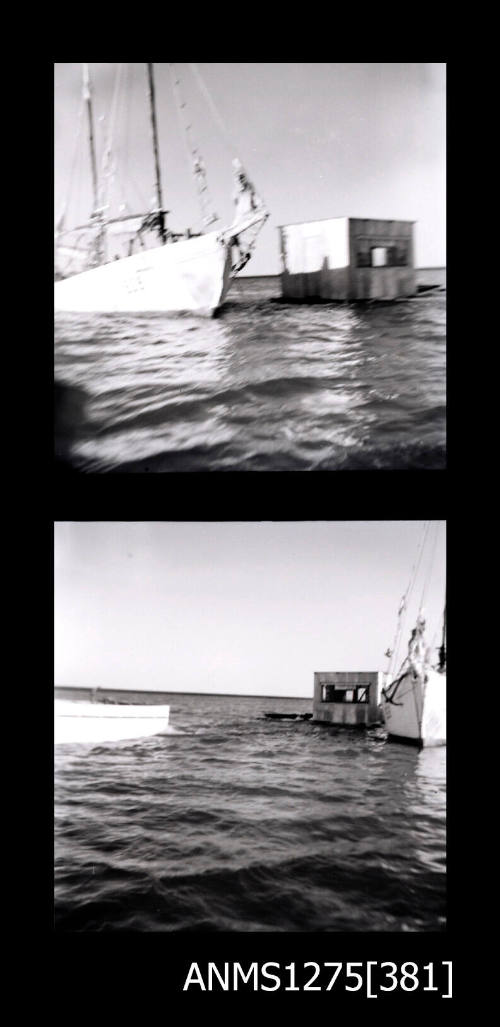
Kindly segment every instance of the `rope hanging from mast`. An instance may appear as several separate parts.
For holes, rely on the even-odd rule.
[[[425,643],[424,636],[426,625],[426,618],[423,606],[433,572],[441,522],[424,522],[422,537],[408,585],[400,603],[394,648],[387,650],[385,655],[392,659],[387,673],[392,679],[391,683],[384,691],[385,698],[391,701],[395,697],[399,684],[410,670],[413,679],[420,678],[425,693],[427,678],[427,670],[431,665],[431,654],[435,646],[435,633],[430,646]],[[423,575],[423,585],[419,603],[415,626],[412,630],[408,645],[408,651],[394,679],[393,675],[394,667],[397,666],[397,657],[403,629],[403,617],[408,609],[408,601],[411,594],[415,589],[419,572]],[[438,661],[436,669],[443,673],[446,666],[446,598],[445,598],[441,644],[438,650]],[[417,720],[422,712],[416,709]],[[427,555],[424,562],[424,551]]]
[[[77,128],[75,134],[75,141],[73,155],[70,170],[70,174],[68,182],[68,186],[59,217],[56,226],[56,235],[62,232],[64,225],[73,188],[77,159],[78,159],[83,123],[84,102],[82,97],[80,104],[77,122]]]
[[[97,164],[94,133],[94,129],[92,105],[92,98],[88,63],[83,63],[83,98],[87,107],[90,155],[93,196],[93,203],[92,214],[97,213],[98,203],[98,187]]]
[[[265,203],[252,184],[240,159],[235,155],[237,150],[229,135],[225,122],[220,114],[196,64],[190,63],[189,66],[206,101],[227,147],[233,155],[233,169],[234,183],[233,200],[235,207],[233,221],[225,236],[236,249],[237,257],[232,269],[232,277],[244,267],[251,257],[258,235],[269,215]]]
[[[230,138],[224,122],[206,85],[196,64],[190,63],[189,66],[197,82],[199,88],[208,104],[221,133],[229,150],[234,154],[236,153],[236,148]]]
[[[429,582],[430,581],[434,565],[435,556],[439,526],[439,522],[437,522],[434,535],[434,539],[430,554],[427,570],[424,577],[422,592],[420,601],[419,614],[422,610]]]
[[[99,185],[97,169],[97,162],[92,101],[92,94],[88,62],[83,64],[83,98],[87,107],[90,155],[92,178],[93,204],[90,221],[97,230],[95,236],[91,242],[88,263],[89,268],[97,267],[105,261],[105,230],[103,220],[103,212],[99,206]]]
[[[230,137],[225,123],[206,85],[196,64],[190,62],[189,66],[197,82],[199,88],[210,108],[213,117],[228,149],[236,160],[240,170],[246,174],[243,163],[237,156],[238,149]],[[260,204],[265,207],[264,201],[259,197]]]
[[[409,598],[414,588],[420,565],[430,528],[430,522],[424,522],[421,538],[414,563],[410,575],[409,582],[400,602],[395,636],[392,649],[388,649],[385,654],[390,660],[389,666],[387,672],[391,677],[398,662],[398,656],[407,608]]]
[[[123,89],[123,79],[124,65],[119,62],[115,78],[112,100],[108,125],[101,164],[101,175],[100,206],[103,211],[110,207],[110,194],[114,181],[116,169],[113,157],[113,149],[118,107]]]
[[[220,219],[214,209],[208,190],[205,165],[199,149],[194,143],[191,136],[192,126],[187,120],[183,124],[183,113],[187,111],[187,107],[182,95],[180,80],[176,72],[174,64],[168,64],[176,103],[176,108],[181,130],[184,137],[189,166],[194,178],[200,205],[202,223],[207,227]]]

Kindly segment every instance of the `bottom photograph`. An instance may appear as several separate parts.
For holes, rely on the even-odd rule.
[[[61,932],[441,932],[446,930],[446,529],[444,520],[318,521],[62,521],[54,523],[55,643],[54,694],[54,927]]]

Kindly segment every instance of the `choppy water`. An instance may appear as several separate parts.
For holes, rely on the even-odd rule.
[[[179,732],[138,741],[95,746],[57,746],[55,758],[55,909],[57,930],[210,931],[279,932],[442,931],[445,926],[445,749],[418,750],[385,741],[383,730],[355,731],[293,721],[267,721],[264,711],[310,711],[310,700],[171,695],[171,728]]]
[[[56,448],[61,468],[85,471],[316,470],[371,468],[443,468],[445,464],[445,271],[418,272],[420,283],[439,283],[442,288],[396,303],[295,305],[279,302],[279,279],[237,279],[221,315],[211,321],[187,315],[56,315],[55,375],[56,379]]]

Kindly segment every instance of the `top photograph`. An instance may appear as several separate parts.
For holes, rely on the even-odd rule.
[[[444,470],[446,466],[446,63],[222,63],[55,63],[54,68],[54,385],[55,463],[57,474],[148,473],[226,471]]]

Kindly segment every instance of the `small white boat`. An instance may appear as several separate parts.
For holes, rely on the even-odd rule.
[[[109,742],[139,738],[166,732],[169,721],[169,705],[137,705],[56,700],[54,702],[54,740],[56,744],[87,743]]]

